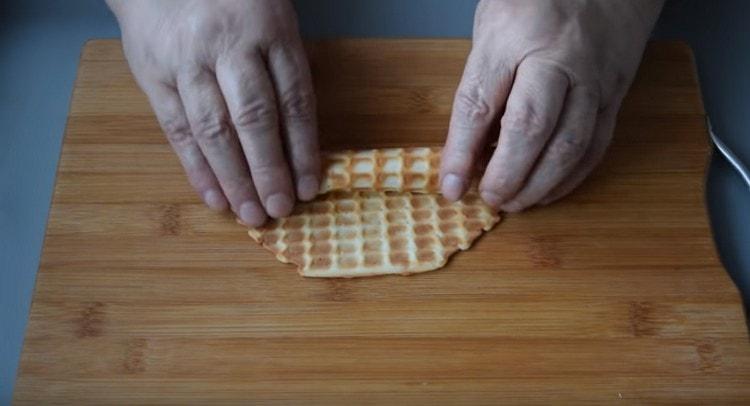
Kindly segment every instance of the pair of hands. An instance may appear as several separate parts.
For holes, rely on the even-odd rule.
[[[255,226],[290,213],[296,199],[309,200],[315,196],[321,180],[314,91],[293,7],[288,0],[107,0],[121,26],[125,53],[139,86],[145,91],[160,123],[194,187],[208,206],[219,211],[231,208],[244,223]],[[513,212],[559,199],[580,184],[602,158],[612,136],[618,110],[638,67],[647,40],[665,0],[482,0],[476,11],[473,45],[456,97],[441,166],[441,189],[447,199],[457,200],[465,193],[487,143],[499,142],[478,186],[483,199],[496,209]],[[499,134],[492,131],[500,124]]]

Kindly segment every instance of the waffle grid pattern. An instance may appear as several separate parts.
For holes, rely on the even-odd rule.
[[[261,229],[250,229],[250,236],[276,255],[281,262],[297,264],[302,275],[312,277],[356,277],[387,274],[407,274],[427,271],[443,267],[450,256],[457,251],[467,249],[482,232],[490,229],[499,221],[499,217],[473,195],[453,204],[435,194],[418,194],[407,192],[346,191],[330,193],[313,202],[303,204],[288,218],[274,221]]]
[[[321,186],[321,193],[344,190],[403,191],[424,193],[437,192],[439,188],[438,177],[440,154],[440,148],[418,147],[414,148],[396,148],[356,151],[347,151],[328,153],[325,158],[324,167],[325,176]]]

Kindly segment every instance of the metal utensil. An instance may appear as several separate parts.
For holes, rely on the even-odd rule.
[[[715,133],[710,119],[707,118],[708,131],[712,141],[720,152],[741,176],[750,189],[750,172],[746,166],[742,162],[721,140]]]

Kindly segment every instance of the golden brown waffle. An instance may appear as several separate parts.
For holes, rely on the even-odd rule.
[[[336,152],[325,154],[325,173],[320,196],[310,203],[299,203],[290,217],[271,221],[263,227],[249,230],[249,235],[283,262],[296,264],[301,275],[311,277],[357,277],[390,274],[408,274],[440,269],[455,252],[468,249],[474,240],[497,223],[501,218],[474,193],[470,193],[459,202],[451,203],[438,194],[438,175],[440,148],[394,148],[392,149]]]
[[[396,148],[356,151],[331,152],[324,155],[324,175],[320,193],[347,190],[394,191],[403,191],[429,193],[439,191],[438,177],[440,154],[440,148],[419,147],[415,148]]]
[[[410,274],[441,268],[455,251],[468,249],[473,241],[485,231],[490,230],[500,218],[474,194],[454,204],[435,194],[417,194],[409,192],[384,192],[349,191],[328,193],[313,202],[300,204],[290,217],[273,221],[262,228],[249,230],[250,236],[274,254],[282,262],[295,264],[304,277],[357,277],[388,274]]]

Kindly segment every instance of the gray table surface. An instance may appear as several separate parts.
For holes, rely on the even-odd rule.
[[[81,0],[69,1],[17,0],[0,2],[0,164],[0,405],[10,402],[41,249],[71,91],[81,47],[87,39],[120,36],[116,23],[101,0]],[[746,162],[750,162],[750,60],[750,38],[746,27],[750,11],[750,2],[743,0],[706,1],[702,0],[679,0],[669,3],[655,34],[657,38],[683,39],[692,45],[696,53],[706,107],[720,136]],[[475,1],[459,0],[359,0],[344,2],[337,0],[298,0],[297,5],[303,34],[308,37],[469,37]],[[715,158],[708,171],[707,199],[717,246],[725,266],[744,292],[750,291],[750,191],[723,160]]]

